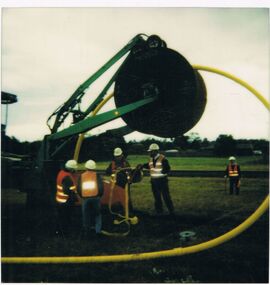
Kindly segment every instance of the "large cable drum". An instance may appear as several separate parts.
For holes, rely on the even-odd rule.
[[[198,72],[194,70],[187,60],[179,53],[171,49],[167,48],[165,43],[156,36],[150,36],[147,41],[143,41],[132,50],[125,62],[120,69],[115,82],[115,103],[117,107],[123,106],[154,95],[158,97],[155,101],[121,117],[130,128],[137,131],[162,137],[174,137],[182,134],[188,131],[198,122],[202,115],[206,104],[206,89],[202,78]]]

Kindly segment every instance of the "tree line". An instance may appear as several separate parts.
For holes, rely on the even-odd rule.
[[[192,133],[188,135],[184,135],[169,139],[155,139],[151,138],[139,141],[130,141],[126,142],[122,136],[108,132],[106,132],[100,135],[86,138],[83,143],[80,153],[80,160],[91,155],[92,158],[98,160],[106,160],[111,159],[114,147],[121,147],[126,154],[146,154],[148,148],[151,143],[158,143],[160,147],[161,151],[174,150],[182,154],[194,153],[198,156],[208,154],[218,156],[243,155],[250,155],[254,154],[254,150],[265,158],[269,158],[269,141],[264,139],[234,139],[232,135],[222,134],[218,136],[216,140],[211,141],[206,138],[201,138],[198,133]],[[42,141],[38,141],[30,142],[26,141],[22,142],[15,138],[2,135],[2,151],[20,155],[28,155],[31,157],[35,157],[40,149]],[[72,139],[59,154],[59,158],[66,159],[70,159],[70,156],[74,151],[76,143],[76,139]]]

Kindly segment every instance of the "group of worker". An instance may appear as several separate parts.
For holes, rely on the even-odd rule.
[[[85,171],[81,174],[77,171],[78,165],[75,160],[70,160],[65,163],[65,167],[58,173],[57,180],[56,199],[61,220],[63,221],[62,226],[66,230],[70,222],[72,207],[77,204],[81,204],[82,212],[82,218],[83,232],[87,236],[93,234],[93,226],[92,224],[94,216],[95,233],[99,235],[101,234],[102,224],[100,201],[104,190],[102,180],[99,174],[96,173],[96,163],[92,160],[88,160],[85,164]],[[155,210],[157,215],[161,215],[163,212],[163,208],[162,197],[167,207],[170,215],[174,215],[174,206],[170,195],[168,183],[168,174],[170,170],[170,166],[168,161],[165,156],[159,153],[159,146],[154,143],[149,146],[150,159],[148,163],[138,165],[136,169],[140,170],[144,168],[149,169],[151,178],[151,183],[154,200]],[[106,170],[106,174],[110,175],[114,175],[116,171],[130,167],[129,163],[124,156],[121,148],[114,148],[114,158]],[[132,207],[131,200],[129,203],[129,207],[132,212]]]
[[[87,236],[91,235],[93,228],[92,223],[94,218],[94,226],[95,234],[100,235],[102,228],[101,206],[100,201],[104,191],[103,187],[103,183],[100,175],[96,173],[96,163],[92,160],[88,160],[85,164],[85,171],[81,174],[77,171],[78,165],[75,160],[70,160],[66,162],[64,169],[60,171],[57,177],[57,183],[56,200],[58,204],[60,216],[64,217],[64,228],[68,227],[70,216],[71,206],[81,203],[82,213],[83,232]],[[148,152],[150,153],[149,163],[139,164],[136,169],[142,170],[144,168],[149,170],[152,191],[154,199],[155,215],[162,215],[164,211],[162,197],[170,215],[174,218],[174,206],[170,194],[168,182],[168,174],[171,168],[168,160],[160,151],[158,144],[154,143],[149,146]],[[230,189],[229,193],[239,195],[241,173],[240,166],[236,163],[236,159],[233,156],[229,158],[229,163],[226,169],[224,177],[230,181]],[[118,147],[114,149],[114,158],[106,170],[106,174],[110,175],[114,175],[116,171],[130,167],[129,163],[124,156],[122,149]],[[133,208],[130,199],[129,207],[132,212]]]
[[[75,160],[69,160],[65,163],[65,167],[58,174],[56,184],[56,201],[58,205],[58,210],[60,217],[63,232],[64,231],[68,231],[71,220],[71,213],[74,205],[81,204],[82,214],[83,236],[90,235],[92,232],[91,218],[94,217],[95,221],[95,233],[100,236],[102,225],[102,221],[100,207],[100,199],[103,194],[103,183],[99,174],[95,172],[96,166],[95,160],[88,160],[85,164],[85,171],[81,174],[77,171],[78,165]]]

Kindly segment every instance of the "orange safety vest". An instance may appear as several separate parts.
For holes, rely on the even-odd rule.
[[[99,193],[98,185],[97,180],[97,176],[96,172],[92,171],[85,171],[81,176],[81,193],[82,197],[97,197]]]
[[[65,194],[63,188],[62,183],[64,178],[69,177],[70,177],[73,183],[73,184],[70,188],[70,190],[76,192],[77,190],[77,176],[69,172],[62,170],[58,173],[56,184],[57,189],[56,194],[56,201],[59,203],[66,203],[69,197],[69,195]]]
[[[238,166],[237,164],[233,165],[229,164],[228,167],[228,171],[229,177],[238,177],[239,175]]]
[[[160,178],[165,177],[168,175],[162,173],[162,162],[165,157],[164,155],[160,154],[156,162],[156,164],[154,168],[153,160],[151,157],[149,163],[150,174],[151,178]]]

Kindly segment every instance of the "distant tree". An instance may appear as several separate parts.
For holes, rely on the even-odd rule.
[[[2,151],[17,154],[25,154],[21,143],[18,139],[12,136],[13,137],[11,137],[4,135],[1,138],[1,149]]]
[[[188,140],[189,144],[189,148],[192,149],[193,149],[197,150],[201,148],[201,145],[202,141],[198,133],[194,132],[192,132],[189,136]]]
[[[127,149],[128,154],[141,154],[145,152],[145,146],[141,143],[136,142],[132,141],[134,142],[128,142],[127,145],[128,151]]]
[[[210,145],[210,141],[206,138],[204,138],[201,143],[201,147],[208,147]]]
[[[161,144],[162,144],[162,149],[165,150],[173,149],[175,146],[174,142],[173,141],[169,141],[166,139],[167,140],[163,140]]]
[[[215,154],[219,156],[224,156],[235,155],[236,151],[236,139],[235,141],[232,135],[227,135],[221,134],[216,140],[215,142],[214,149]]]
[[[185,150],[188,149],[189,145],[189,141],[188,143],[189,138],[188,136],[182,135],[183,136],[178,136],[173,139],[173,144],[174,142],[175,147]]]
[[[122,136],[114,135],[111,134],[106,132],[98,136],[90,137],[84,141],[81,149],[79,158],[79,162],[85,161],[89,159],[100,160],[108,160],[112,159],[113,155],[113,152],[114,148],[118,147],[122,148],[122,149],[125,155],[127,152],[127,144]]]

